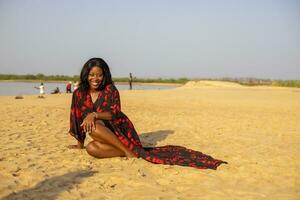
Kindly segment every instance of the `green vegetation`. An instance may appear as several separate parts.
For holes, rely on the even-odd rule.
[[[238,83],[242,85],[253,86],[263,85],[267,86],[271,86],[294,87],[300,87],[300,80],[273,80],[267,79],[245,78],[221,78],[219,79],[197,79],[200,80],[223,81],[226,81]],[[15,81],[13,80],[26,81],[79,81],[79,76],[77,75],[72,76],[58,75],[45,75],[40,73],[35,75],[30,74],[22,75],[4,74],[0,74],[0,80],[10,80]],[[159,78],[153,79],[155,78],[148,79],[142,78],[138,78],[134,77],[133,80],[134,82],[149,83],[171,83],[184,84],[191,79],[184,78],[172,79],[174,78],[167,79]],[[112,79],[115,82],[127,82],[129,81],[128,77],[116,77]]]
[[[175,78],[167,79],[158,78],[154,79],[147,79],[137,78],[133,78],[133,82],[150,83],[173,83],[184,84],[190,80],[186,78],[173,79]],[[117,82],[128,82],[129,79],[127,78],[115,78],[114,81]]]
[[[46,75],[42,74],[32,75],[33,74],[22,75],[4,74],[0,74],[0,80],[11,80],[30,81],[79,81],[79,76],[77,75],[72,76],[58,75]],[[150,83],[178,83],[183,84],[190,80],[186,78],[172,79],[164,79],[160,78],[156,79],[147,79],[137,78],[133,78],[134,83],[135,82]],[[113,79],[114,82],[127,82],[130,80],[126,77],[118,77]]]
[[[45,75],[40,73],[36,75],[29,74],[23,75],[4,74],[0,74],[0,80],[17,80],[32,81],[36,80],[45,81],[72,81],[79,80],[79,76],[75,75],[74,76],[56,75]]]
[[[276,81],[272,81],[272,85],[276,86],[291,87],[300,87],[300,80],[288,80],[284,81],[280,80],[274,80]]]
[[[222,78],[220,79],[205,79],[208,80],[225,81],[237,83],[242,85],[251,86],[271,86],[288,87],[300,87],[300,80],[277,80],[265,79],[247,78],[235,78],[237,79],[231,78]]]

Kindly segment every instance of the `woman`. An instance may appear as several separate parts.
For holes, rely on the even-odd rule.
[[[155,164],[164,164],[189,166],[201,169],[206,168],[215,169],[221,164],[226,162],[214,159],[211,157],[200,152],[195,151],[178,146],[146,147],[142,147],[139,137],[133,125],[126,115],[121,112],[121,107],[119,93],[112,80],[110,71],[108,66],[104,60],[100,58],[92,58],[85,63],[81,71],[80,78],[80,83],[79,87],[73,94],[70,119],[70,128],[69,133],[77,139],[78,145],[70,145],[69,148],[84,148],[84,142],[87,132],[92,137],[93,141],[86,146],[86,151],[92,156],[99,158],[106,158],[123,156],[130,157],[140,157]]]

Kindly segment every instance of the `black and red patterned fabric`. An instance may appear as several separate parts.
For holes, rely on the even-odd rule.
[[[132,123],[125,114],[121,111],[121,107],[119,93],[114,85],[110,84],[100,93],[97,100],[93,103],[90,94],[79,87],[73,94],[72,101],[70,119],[70,128],[69,133],[79,141],[84,142],[86,135],[82,128],[80,126],[87,114],[93,112],[112,112],[112,120],[103,120],[106,126],[117,136],[119,140],[133,152],[136,156],[156,164],[160,164],[177,165],[194,167],[200,169],[216,169],[220,164],[225,163],[224,161],[215,159],[208,155],[184,147],[171,145],[158,147],[144,147],[142,146],[138,135]]]

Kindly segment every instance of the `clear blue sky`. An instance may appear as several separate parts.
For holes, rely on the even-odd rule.
[[[168,77],[209,78],[232,77],[250,77],[280,79],[300,79],[300,0],[211,0],[108,0],[68,0],[0,0],[0,73],[27,74],[33,74],[42,73],[47,74],[78,75],[85,61],[92,57],[101,57],[105,59],[111,68],[113,76],[118,77],[128,76],[129,72],[138,77]]]

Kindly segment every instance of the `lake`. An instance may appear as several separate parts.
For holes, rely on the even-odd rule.
[[[39,93],[39,89],[35,89],[34,87],[38,87],[41,83],[33,82],[0,82],[0,96],[5,96],[26,95],[31,95],[33,94],[38,95]],[[136,83],[138,84],[133,84],[133,90],[159,90],[172,89],[177,87],[179,86],[173,85],[148,85],[140,84]],[[45,90],[45,94],[49,94],[58,86],[61,92],[61,93],[65,93],[66,89],[66,83],[57,82],[53,82],[49,83],[48,82],[44,82]],[[120,90],[129,90],[129,86],[126,84],[115,84],[119,91]]]

